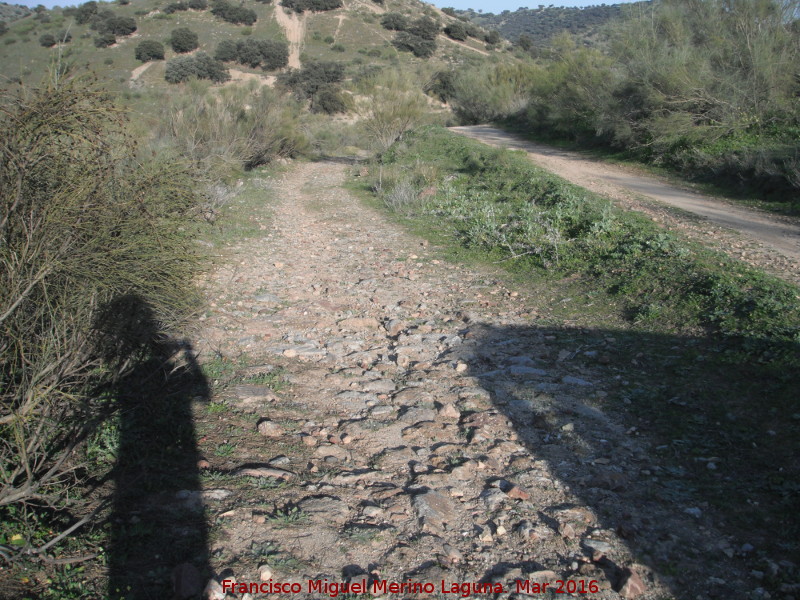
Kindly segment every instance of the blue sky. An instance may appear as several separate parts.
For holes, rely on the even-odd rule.
[[[518,0],[436,0],[432,3],[439,7],[451,7],[459,9],[471,8],[477,11],[481,9],[485,12],[491,12],[498,13],[504,10],[515,10],[523,5],[533,9],[540,4],[548,5],[582,7],[601,4],[628,3],[636,0],[563,0],[559,1],[537,0],[522,1]],[[10,4],[20,4],[32,7],[41,4],[49,8],[56,5],[65,6],[81,4],[84,0],[4,0]]]

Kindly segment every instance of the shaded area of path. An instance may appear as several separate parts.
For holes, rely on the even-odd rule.
[[[590,159],[577,153],[566,151],[542,144],[525,140],[503,130],[489,126],[480,125],[450,128],[455,132],[474,138],[491,145],[525,151],[536,164],[574,183],[593,191],[616,199],[634,194],[638,194],[685,210],[705,218],[714,223],[740,232],[790,259],[796,274],[800,261],[800,224],[795,220],[777,217],[747,209],[669,185],[653,177],[631,173],[620,167]]]

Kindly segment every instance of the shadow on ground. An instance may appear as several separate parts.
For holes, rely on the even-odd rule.
[[[190,342],[166,338],[149,308],[136,297],[124,297],[106,311],[109,315],[126,315],[105,329],[115,346],[110,351],[136,364],[117,385],[112,394],[119,400],[115,424],[119,440],[115,466],[111,474],[115,490],[110,526],[108,598],[130,600],[199,597],[202,585],[209,577],[207,531],[198,468],[199,455],[191,405],[209,399],[209,386],[198,365]]]
[[[800,558],[800,435],[800,404],[798,374],[765,360],[737,361],[739,347],[723,347],[709,339],[596,329],[571,329],[478,325],[468,334],[478,342],[471,350],[454,349],[452,358],[465,360],[490,394],[496,413],[510,418],[520,441],[534,456],[533,468],[507,455],[509,479],[539,490],[548,488],[535,480],[546,471],[564,493],[554,494],[560,505],[540,497],[542,509],[526,518],[559,534],[563,541],[562,571],[587,580],[601,573],[618,590],[629,575],[623,569],[633,566],[647,583],[656,577],[679,598],[744,598],[759,587],[784,598],[787,584],[798,579],[797,565]],[[474,423],[467,435],[482,435],[481,419],[468,414],[461,424]],[[777,349],[785,357],[800,350],[796,344]],[[501,573],[519,565],[503,564],[493,568]],[[583,506],[592,510],[589,515],[573,509]]]

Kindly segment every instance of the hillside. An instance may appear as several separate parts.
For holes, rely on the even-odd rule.
[[[2,2],[0,5],[0,21],[4,22],[8,24],[14,21],[25,17],[31,14],[31,10],[24,6]]]
[[[40,81],[51,61],[60,54],[66,62],[94,71],[112,88],[122,90],[132,87],[164,85],[165,60],[143,63],[135,58],[135,47],[145,39],[164,43],[166,61],[177,56],[168,44],[172,29],[187,27],[197,34],[199,51],[213,56],[220,42],[252,39],[281,41],[289,43],[290,67],[296,68],[306,61],[336,61],[347,65],[348,76],[390,65],[412,65],[424,62],[436,65],[457,64],[485,57],[488,53],[485,41],[472,38],[456,42],[440,30],[456,20],[430,5],[413,0],[387,0],[380,4],[364,0],[346,0],[341,8],[325,11],[292,11],[284,6],[258,2],[246,2],[242,6],[254,12],[256,21],[250,25],[229,23],[211,13],[212,5],[204,9],[172,10],[167,0],[135,0],[129,3],[98,3],[98,12],[111,11],[115,16],[135,19],[136,31],[129,35],[117,35],[115,42],[106,47],[97,47],[98,31],[91,29],[91,23],[79,24],[75,9],[55,9],[40,15],[33,14],[9,24],[8,30],[0,39],[0,62],[5,82],[20,80],[29,84]],[[422,16],[430,17],[440,26],[434,55],[425,60],[416,57],[410,52],[402,52],[392,43],[397,33],[381,25],[381,18],[388,13],[396,13],[411,21]],[[231,77],[238,80],[265,76],[264,70],[230,63]],[[41,36],[52,35],[59,41],[66,31],[72,37],[69,43],[43,48]],[[195,5],[201,6],[206,3],[201,0]],[[172,9],[182,3],[171,3]],[[278,74],[274,70],[266,76]]]
[[[496,29],[504,38],[516,42],[521,35],[529,35],[534,46],[545,46],[553,36],[566,32],[585,40],[591,40],[601,26],[610,20],[621,17],[626,10],[634,10],[638,4],[647,5],[649,1],[629,5],[615,4],[606,4],[581,8],[549,6],[539,5],[537,9],[523,7],[513,11],[506,10],[499,14],[477,12],[471,9],[455,11],[457,15],[466,18],[471,22],[488,29]]]

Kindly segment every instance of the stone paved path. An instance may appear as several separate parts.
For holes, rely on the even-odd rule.
[[[211,468],[234,476],[207,485],[233,492],[212,494],[212,566],[242,582],[293,582],[302,586],[302,595],[270,594],[256,597],[325,597],[308,587],[308,581],[411,581],[435,586],[434,593],[376,594],[396,598],[458,598],[440,587],[481,582],[503,586],[500,596],[569,597],[555,592],[559,583],[583,598],[746,598],[754,586],[731,558],[739,543],[717,533],[712,515],[679,490],[659,486],[660,468],[646,442],[602,410],[613,373],[604,366],[616,347],[613,336],[554,326],[529,306],[529,297],[505,286],[496,274],[438,261],[436,252],[342,189],[349,167],[325,162],[298,164],[275,180],[262,180],[275,200],[261,238],[242,243],[206,283],[212,306],[199,347],[203,357],[247,358],[246,376],[218,393],[231,409],[205,425],[206,439],[230,441],[237,449],[223,458],[204,447]],[[274,389],[263,382],[277,372],[289,385]],[[534,593],[546,582],[547,593]]]

